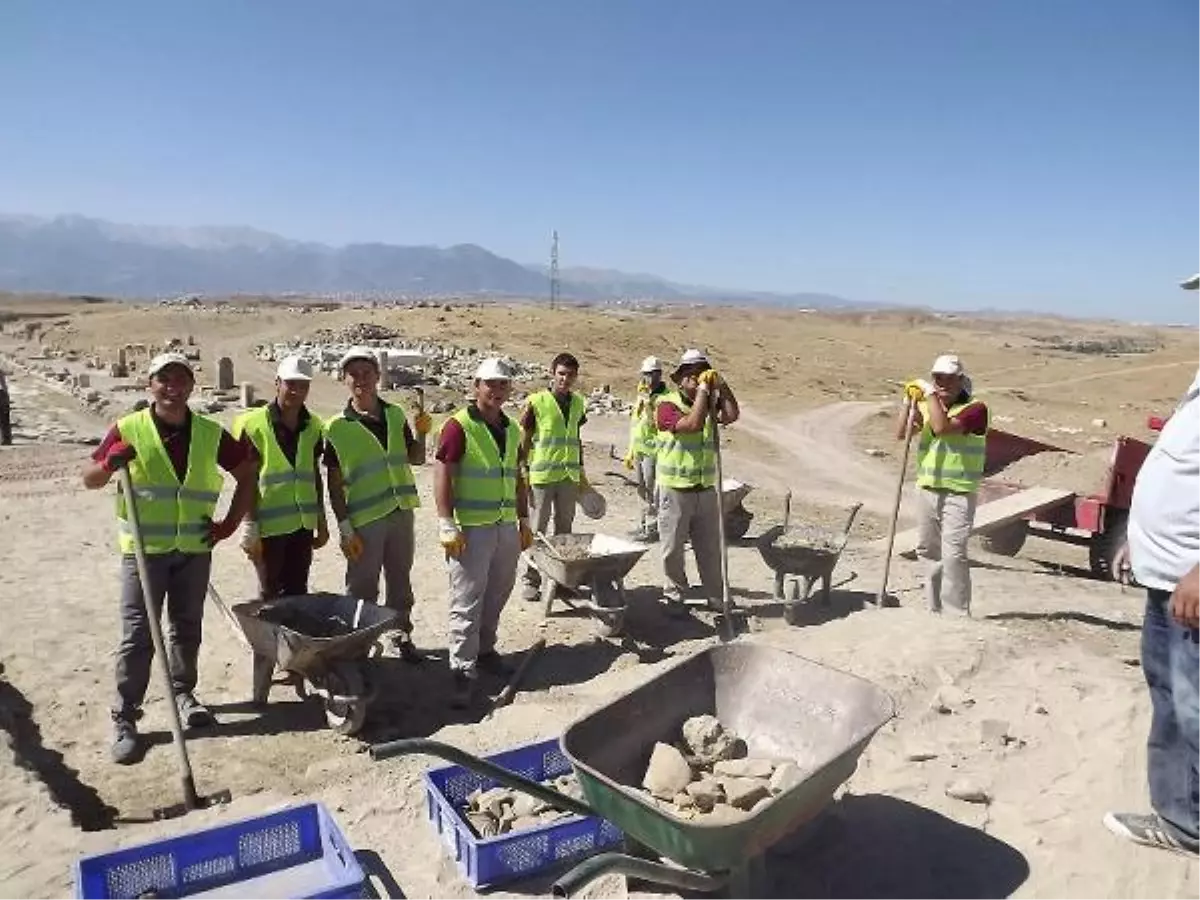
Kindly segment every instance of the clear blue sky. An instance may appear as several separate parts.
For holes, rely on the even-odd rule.
[[[954,307],[1063,308],[1075,313],[1193,321],[1197,305],[1173,285],[1200,267],[1198,220],[1198,13],[1196,0],[501,0],[404,2],[4,0],[0,13],[0,211],[40,214],[74,212],[141,224],[247,224],[301,239],[447,245],[472,241],[525,263],[546,259],[551,228],[561,232],[563,263],[644,271],[695,283],[786,291],[825,291],[856,299]]]

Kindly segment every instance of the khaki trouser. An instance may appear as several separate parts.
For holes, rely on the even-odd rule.
[[[500,617],[515,584],[520,547],[519,531],[515,523],[464,527],[465,546],[459,557],[448,560],[450,590],[449,595],[449,663],[452,670],[473,674],[478,654],[494,650]]]
[[[378,601],[380,574],[386,579],[386,607],[397,610],[396,628],[410,636],[413,629],[411,614],[414,600],[411,582],[411,570],[414,559],[414,512],[407,509],[396,509],[387,516],[355,530],[363,543],[363,551],[358,560],[347,563],[346,578],[346,590],[351,596],[372,602]]]
[[[970,615],[971,589],[968,550],[968,542],[973,524],[977,499],[976,494],[961,494],[927,488],[919,488],[917,556],[927,561],[925,591],[931,611],[942,612],[943,602],[957,612]]]
[[[705,596],[711,606],[720,606],[723,595],[720,534],[718,520],[720,505],[715,487],[694,491],[679,490],[658,485],[658,524],[665,578],[664,595],[668,601],[682,601],[689,588],[685,564],[685,544],[690,538]]]
[[[569,478],[555,483],[532,487],[535,508],[533,526],[535,531],[546,534],[553,515],[554,535],[572,533],[579,490],[578,484]],[[523,579],[526,596],[535,597],[541,584],[540,572],[531,564],[527,564]]]
[[[658,504],[656,490],[656,456],[636,455],[635,460],[635,470],[637,478],[637,489],[639,498],[643,501],[640,524],[643,529],[657,529]]]

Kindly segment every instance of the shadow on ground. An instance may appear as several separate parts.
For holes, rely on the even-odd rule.
[[[1045,612],[1025,612],[1019,611],[998,613],[985,616],[986,620],[999,621],[1033,621],[1068,622],[1103,628],[1114,631],[1129,632],[1141,632],[1141,624],[1109,619],[1091,614],[1068,610]]]

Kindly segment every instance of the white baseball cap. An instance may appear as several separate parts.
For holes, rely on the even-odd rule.
[[[1179,283],[1181,287],[1186,290],[1195,290],[1200,289],[1200,273],[1199,273]]]
[[[658,358],[654,356],[648,356],[642,361],[640,371],[643,375],[655,372],[661,372],[662,366]]]
[[[672,374],[672,380],[678,382],[680,377],[681,370],[686,367],[697,365],[709,366],[709,361],[705,353],[697,349],[688,349],[682,355],[679,363],[676,367]]]
[[[498,380],[511,381],[513,377],[512,368],[506,361],[500,358],[493,357],[484,359],[477,368],[474,374],[474,380]]]
[[[299,355],[290,355],[281,360],[275,376],[282,381],[312,381],[313,371],[311,363]]]
[[[183,354],[176,352],[167,352],[155,356],[150,362],[148,368],[148,376],[152,377],[169,366],[174,365],[178,365],[184,367],[194,378],[194,371],[190,362]]]
[[[378,359],[374,350],[364,346],[356,346],[350,348],[342,357],[339,363],[339,371],[344,372],[345,367],[352,361],[359,360],[367,360],[378,366]]]
[[[958,356],[953,354],[944,354],[936,358],[931,368],[931,374],[956,375],[960,375],[965,374],[965,370]]]

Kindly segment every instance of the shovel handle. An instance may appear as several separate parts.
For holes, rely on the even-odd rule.
[[[882,580],[877,598],[878,605],[883,606],[886,600],[891,561],[908,462],[913,434],[913,426],[917,409],[916,403],[910,398],[906,398],[907,410],[905,432],[905,442],[897,482],[892,512],[889,527]]]

